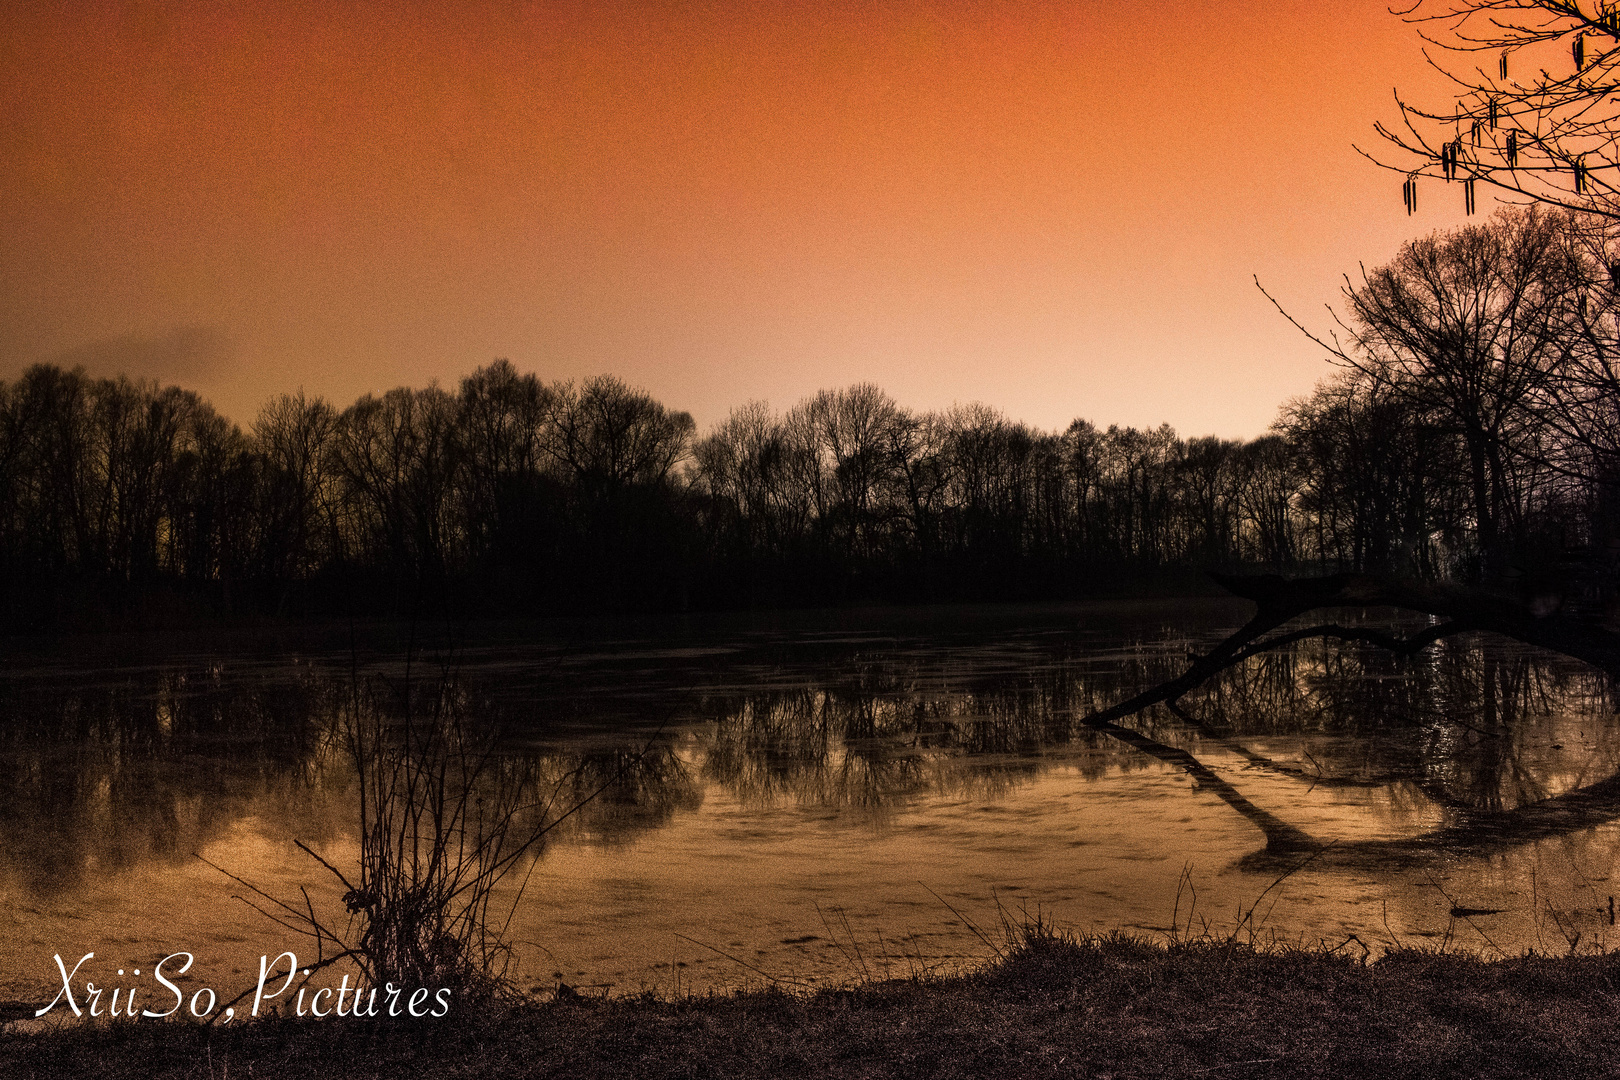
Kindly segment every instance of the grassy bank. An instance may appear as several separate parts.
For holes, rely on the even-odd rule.
[[[769,992],[676,1001],[571,999],[530,1006],[456,1012],[443,1021],[274,1021],[216,1029],[148,1021],[0,1037],[0,1075],[51,1077],[386,1077],[407,1075],[549,1077],[1146,1077],[1150,1076],[1497,1077],[1616,1075],[1620,1061],[1620,955],[1483,961],[1452,955],[1399,951],[1368,965],[1353,957],[1292,950],[1259,951],[1232,944],[1166,947],[1118,937],[1081,941],[1037,932],[982,972],[950,979],[894,981],[806,996]]]

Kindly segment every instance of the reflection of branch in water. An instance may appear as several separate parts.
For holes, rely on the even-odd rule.
[[[1187,751],[1158,742],[1132,729],[1093,717],[1084,721],[1089,727],[1104,732],[1141,751],[1184,770],[1259,828],[1266,836],[1268,851],[1276,852],[1301,850],[1320,846],[1309,835],[1250,802],[1232,786]]]
[[[1334,777],[1326,775],[1318,763],[1316,773],[1309,773],[1300,768],[1278,762],[1251,749],[1239,740],[1218,732],[1203,720],[1184,709],[1176,699],[1164,703],[1171,712],[1189,726],[1197,730],[1202,737],[1219,745],[1244,758],[1250,765],[1316,786],[1333,787],[1358,787],[1371,788],[1382,787],[1405,778],[1397,776],[1381,777]]]
[[[1516,808],[1481,811],[1457,810],[1459,821],[1417,836],[1379,840],[1342,841],[1334,845],[1323,861],[1330,865],[1353,868],[1413,866],[1428,863],[1441,856],[1481,856],[1537,841],[1575,834],[1620,818],[1620,774],[1594,784]],[[1239,864],[1250,870],[1263,870],[1276,864],[1275,853],[1268,849],[1244,858]]]
[[[1164,702],[1176,715],[1202,728],[1178,705],[1181,697],[1223,671],[1260,654],[1315,637],[1368,642],[1408,656],[1442,639],[1469,630],[1488,630],[1581,659],[1612,673],[1620,671],[1620,635],[1561,620],[1537,620],[1505,598],[1389,582],[1363,575],[1343,574],[1291,582],[1276,576],[1215,579],[1228,589],[1257,603],[1256,616],[1178,676],[1079,721],[1155,757],[1176,764],[1206,784],[1265,833],[1268,841],[1260,861],[1313,844],[1305,833],[1252,804],[1188,752],[1159,743],[1115,722]],[[1449,805],[1458,821],[1415,838],[1338,844],[1336,861],[1378,861],[1420,858],[1438,853],[1477,852],[1575,832],[1620,817],[1620,777],[1620,772],[1601,782],[1507,810],[1498,804],[1482,810]],[[1389,605],[1446,617],[1450,620],[1403,639],[1377,631],[1322,624],[1268,638],[1264,635],[1311,609],[1348,605]],[[1486,667],[1487,718],[1494,722],[1499,678],[1494,666]],[[1501,680],[1504,699],[1517,699],[1525,689],[1523,682]]]
[[[1596,783],[1511,809],[1471,810],[1458,811],[1458,820],[1445,827],[1405,840],[1371,841],[1342,845],[1348,855],[1362,857],[1386,854],[1396,859],[1434,853],[1483,854],[1498,849],[1580,831],[1620,817],[1620,773]]]
[[[1257,611],[1247,624],[1215,646],[1209,653],[1199,656],[1183,674],[1083,719],[1083,723],[1102,731],[1112,721],[1131,716],[1161,702],[1176,700],[1237,663],[1266,651],[1294,644],[1308,637],[1347,637],[1351,640],[1369,640],[1368,634],[1396,650],[1415,650],[1444,637],[1477,628],[1469,622],[1454,621],[1431,628],[1406,640],[1375,632],[1346,629],[1330,623],[1263,641],[1259,639],[1296,617],[1317,607],[1369,602],[1344,593],[1339,580],[1358,576],[1342,574],[1334,578],[1289,583],[1280,578],[1250,579],[1216,578],[1231,590],[1257,602]],[[1240,591],[1241,584],[1262,583],[1249,591]],[[1298,586],[1293,591],[1277,586]]]
[[[1269,852],[1290,851],[1316,846],[1307,834],[1254,805],[1186,751],[1164,745],[1113,721],[1135,715],[1157,704],[1176,701],[1217,674],[1261,652],[1303,640],[1307,636],[1351,636],[1355,640],[1368,640],[1364,634],[1334,626],[1313,628],[1256,644],[1259,638],[1320,603],[1315,593],[1296,596],[1274,596],[1259,604],[1256,614],[1246,625],[1195,660],[1184,674],[1080,720],[1085,726],[1106,733],[1135,748],[1180,767],[1211,787],[1220,797],[1264,832]],[[1437,641],[1436,630],[1460,633],[1467,627],[1433,627],[1417,636]],[[1377,637],[1404,649],[1405,644],[1380,633]]]
[[[1336,624],[1319,624],[1248,645],[1239,651],[1229,662],[1235,664],[1265,652],[1313,639],[1331,639],[1372,644],[1400,655],[1412,655],[1431,644],[1474,628],[1462,621],[1454,620],[1433,626],[1422,632],[1403,638],[1366,628],[1349,628]]]

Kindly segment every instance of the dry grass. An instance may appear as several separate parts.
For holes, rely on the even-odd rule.
[[[1037,923],[1022,928],[1002,958],[976,974],[946,979],[905,979],[803,995],[769,991],[723,997],[594,1001],[574,998],[544,1004],[457,1010],[443,1021],[268,1021],[233,1029],[147,1022],[72,1029],[48,1035],[0,1035],[0,1076],[222,1077],[227,1075],[361,1077],[404,1075],[550,1077],[1154,1077],[1158,1076],[1503,1077],[1612,1075],[1620,1071],[1620,955],[1485,961],[1452,953],[1397,950],[1374,962],[1323,950],[1265,949],[1225,940],[1162,945],[1120,935],[1078,939]]]
[[[332,732],[355,778],[358,860],[342,868],[300,841],[296,845],[342,888],[343,913],[319,909],[305,888],[299,898],[277,897],[224,867],[215,866],[250,892],[249,904],[304,941],[303,986],[316,971],[345,961],[356,966],[362,985],[449,988],[458,1001],[485,1005],[522,996],[508,977],[513,953],[504,936],[547,835],[638,765],[642,755],[631,755],[597,789],[576,795],[579,770],[545,781],[524,759],[499,752],[495,727],[486,717],[472,718],[457,681],[448,675],[416,689],[407,676],[400,701],[383,684],[355,679]],[[495,893],[503,882],[513,886],[499,905]],[[283,968],[269,977],[272,988],[287,974]]]

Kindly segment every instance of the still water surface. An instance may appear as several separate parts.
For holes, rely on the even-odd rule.
[[[1189,750],[1217,782],[1083,725],[1085,715],[1181,671],[1190,649],[1205,649],[1248,617],[1243,602],[1178,602],[842,613],[628,625],[576,625],[416,647],[359,636],[291,645],[100,641],[95,651],[10,656],[0,673],[0,995],[28,1001],[59,983],[52,956],[89,953],[136,966],[180,949],[196,954],[201,980],[230,991],[251,985],[260,957],[301,943],[243,901],[266,903],[221,871],[343,924],[342,887],[293,841],[303,841],[340,869],[356,860],[356,776],[335,732],[356,700],[392,715],[450,710],[497,741],[501,778],[547,799],[551,819],[576,806],[498,894],[524,985],[684,992],[764,983],[811,984],[961,967],[990,957],[1006,921],[1037,914],[1079,931],[1204,932],[1378,950],[1391,943],[1453,944],[1494,954],[1615,944],[1611,879],[1620,845],[1620,727],[1609,682],[1578,663],[1487,637],[1452,640],[1406,662],[1366,646],[1316,641],[1253,659],[1184,699],[1178,713],[1158,707],[1129,721],[1159,747]],[[1266,849],[1279,830],[1309,838],[1308,847]],[[1346,615],[1389,626],[1392,614]]]

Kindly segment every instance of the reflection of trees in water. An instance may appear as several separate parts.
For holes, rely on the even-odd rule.
[[[152,864],[179,864],[251,817],[304,842],[322,843],[353,832],[354,773],[342,740],[343,717],[360,713],[397,723],[409,707],[416,716],[458,709],[490,736],[493,753],[478,777],[474,801],[491,806],[522,803],[530,816],[558,815],[595,794],[564,827],[600,839],[619,839],[664,824],[676,809],[698,805],[702,797],[692,776],[666,739],[646,749],[617,745],[553,750],[519,749],[501,743],[501,717],[459,680],[417,681],[408,697],[398,685],[336,677],[303,670],[258,679],[214,669],[134,672],[127,681],[68,687],[56,682],[0,684],[0,841],[6,853],[1,864],[19,885],[40,896],[72,891],[98,876]]]
[[[468,711],[488,730],[514,729],[483,782],[498,787],[527,786],[535,803],[556,814],[593,795],[560,832],[606,842],[630,839],[701,803],[703,782],[719,782],[747,801],[860,807],[876,813],[926,791],[993,797],[1037,774],[1042,755],[1057,747],[1113,747],[1072,723],[1073,711],[1155,673],[1130,664],[1089,669],[1084,680],[1050,675],[977,678],[970,663],[954,670],[921,660],[861,660],[848,678],[822,679],[822,668],[806,672],[803,686],[712,700],[698,710],[715,721],[712,740],[696,757],[667,737],[646,748],[631,734],[532,743],[534,700],[506,700],[473,670],[448,679],[416,679],[408,700],[402,681],[364,680],[363,708],[396,717],[441,708]],[[176,865],[255,816],[267,831],[321,843],[352,832],[353,773],[337,736],[344,710],[357,707],[357,688],[348,674],[308,664],[139,668],[81,683],[50,673],[0,682],[0,830],[8,873],[31,891],[43,894],[76,889],[94,876],[153,863]],[[1082,755],[1079,765],[1093,775],[1106,765]]]
[[[534,756],[541,780],[535,785],[536,792],[558,815],[578,806],[576,814],[562,825],[565,832],[601,842],[627,842],[648,831],[666,825],[677,811],[696,809],[703,800],[694,770],[679,757],[671,740],[661,736],[647,743],[598,747],[582,751],[554,751]]]
[[[1449,809],[1506,809],[1534,802],[1591,778],[1575,762],[1612,771],[1620,745],[1613,723],[1614,693],[1606,677],[1572,661],[1499,640],[1474,638],[1445,641],[1409,659],[1373,647],[1316,641],[1285,651],[1262,654],[1225,672],[1182,706],[1207,733],[1230,744],[1281,736],[1296,738],[1312,757],[1294,771],[1319,783],[1411,783],[1436,804]],[[1551,726],[1559,717],[1587,717],[1580,729],[1591,745],[1572,750],[1567,767],[1549,752],[1560,736]]]
[[[597,734],[536,742],[535,697],[502,697],[500,676],[481,677],[475,669],[413,688],[411,709],[457,709],[490,734],[498,756],[481,780],[494,794],[526,789],[538,813],[555,815],[589,799],[558,833],[602,842],[630,840],[701,804],[704,784],[716,784],[744,804],[850,808],[875,818],[920,797],[996,799],[1058,764],[1086,778],[1173,763],[1220,748],[1305,783],[1379,788],[1390,801],[1445,808],[1458,844],[1522,807],[1589,786],[1620,769],[1614,693],[1603,676],[1547,653],[1483,638],[1454,638],[1407,659],[1355,643],[1312,641],[1251,658],[1222,672],[1173,707],[1158,704],[1129,718],[1135,744],[1083,721],[1182,671],[1187,646],[1167,637],[1098,649],[1079,646],[957,654],[946,663],[929,651],[837,659],[795,674],[776,670],[768,687],[710,692],[693,706],[701,726],[651,742],[580,712],[626,708],[624,698],[575,700],[571,707]],[[93,873],[185,859],[251,815],[317,842],[351,831],[352,772],[332,742],[342,712],[357,700],[350,678],[302,666],[294,668],[144,670],[87,685],[15,679],[0,685],[0,832],[11,874],[33,892],[73,889]],[[364,707],[397,718],[407,699],[397,681],[372,683]],[[1548,804],[1547,821],[1594,812],[1568,799]],[[1222,796],[1247,815],[1256,812],[1230,789]]]
[[[1226,670],[1174,707],[1155,706],[1132,717],[1132,729],[1169,753],[1201,753],[1216,745],[1240,753],[1251,762],[1317,785],[1383,788],[1393,801],[1427,802],[1455,812],[1512,810],[1608,774],[1620,763],[1620,734],[1611,722],[1615,697],[1606,677],[1555,655],[1491,639],[1449,640],[1411,659],[1355,643],[1316,640],[1257,656]],[[994,797],[1059,761],[1087,776],[1148,765],[1148,758],[1079,720],[1177,674],[1185,665],[1183,653],[1155,641],[1101,655],[1038,656],[1028,666],[977,673],[968,665],[949,670],[925,658],[869,662],[819,684],[713,697],[699,709],[712,725],[703,775],[750,805],[793,803],[873,809],[929,793]],[[1555,752],[1560,727],[1577,717],[1588,744]],[[1280,742],[1288,749],[1285,760],[1266,757],[1268,746]]]
[[[947,666],[927,657],[858,661],[843,673],[807,675],[806,684],[715,696],[702,701],[697,712],[710,722],[703,775],[749,805],[766,806],[784,803],[855,808],[874,813],[924,794],[995,799],[1051,767],[1055,755],[1089,779],[1107,770],[1147,768],[1150,763],[1075,721],[1077,716],[1126,697],[1144,681],[1160,680],[1175,670],[1180,655],[1155,644],[1111,653],[1104,658],[1029,654],[1026,664],[1000,665],[986,673],[969,662]],[[1162,719],[1147,718],[1149,726],[1164,727]]]
[[[297,677],[270,684],[227,679],[218,668],[141,674],[123,682],[76,686],[6,683],[0,689],[0,823],[8,869],[34,891],[48,893],[74,889],[95,873],[121,870],[146,861],[175,862],[222,835],[247,813],[281,809],[307,802],[311,775],[322,768],[320,716],[326,707],[327,689],[315,680]]]
[[[879,691],[800,687],[705,703],[699,709],[712,710],[713,726],[704,758],[703,775],[748,805],[767,806],[784,802],[880,810],[925,789],[927,762],[938,748],[940,703],[884,697]]]

